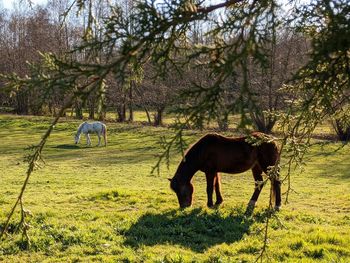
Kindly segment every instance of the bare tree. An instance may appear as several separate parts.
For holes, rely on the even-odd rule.
[[[300,34],[288,28],[283,28],[278,35],[276,41],[272,41],[268,48],[270,54],[267,68],[256,64],[252,60],[249,69],[249,83],[252,93],[252,97],[255,102],[253,106],[249,108],[253,124],[258,131],[270,133],[275,125],[277,120],[277,113],[286,109],[288,105],[285,104],[285,100],[288,99],[288,93],[283,89],[283,85],[287,84],[300,67],[307,63],[309,47],[307,39]]]

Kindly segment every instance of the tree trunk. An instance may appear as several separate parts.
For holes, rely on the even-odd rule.
[[[339,140],[345,142],[346,142],[350,141],[350,126],[347,124],[342,123],[342,121],[338,119],[335,119],[332,123],[332,125],[336,133]]]
[[[83,119],[83,112],[82,103],[77,101],[76,101],[74,106],[75,114],[75,118],[78,119]]]
[[[106,118],[106,113],[105,108],[104,106],[100,112],[99,111],[98,118],[99,121],[104,121]]]
[[[20,115],[28,115],[29,113],[29,102],[27,94],[27,92],[21,91],[16,94],[16,107],[15,112]]]
[[[150,124],[152,123],[150,114],[147,108],[145,106],[144,109],[146,113],[149,125]]]
[[[157,107],[156,114],[154,116],[154,124],[155,126],[159,126],[163,124],[163,112],[165,108],[166,107],[159,107],[158,109]]]
[[[126,120],[126,107],[124,103],[122,104],[120,104],[117,108],[117,122],[125,122]]]
[[[134,82],[132,81],[129,88],[129,120],[131,123],[134,119],[133,108],[133,88]]]
[[[105,92],[106,93],[105,83],[102,81],[99,88],[99,95],[97,99],[97,108],[98,120],[103,121],[105,120],[106,114]]]
[[[218,126],[220,131],[227,131],[228,129],[228,118],[229,112],[227,111],[223,112],[225,113],[221,113],[221,116],[218,116],[217,120]]]
[[[95,103],[94,98],[91,98],[89,101],[89,119],[94,119],[95,117]]]
[[[254,125],[257,131],[269,134],[271,133],[274,126],[276,122],[276,118],[272,116],[265,116],[264,112],[256,113],[251,112],[250,114]]]

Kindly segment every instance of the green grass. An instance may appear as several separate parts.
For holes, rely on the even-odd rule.
[[[0,243],[0,261],[9,262],[251,262],[255,260],[262,246],[265,212],[268,202],[268,188],[264,189],[258,201],[258,206],[250,219],[244,216],[245,206],[253,191],[253,179],[250,172],[237,175],[222,175],[225,204],[219,209],[206,209],[205,177],[200,172],[194,176],[195,194],[194,207],[179,211],[175,194],[170,190],[167,178],[172,176],[180,159],[180,155],[173,153],[168,171],[163,165],[159,175],[151,175],[150,171],[157,161],[157,156],[161,151],[158,143],[160,135],[170,137],[172,132],[164,128],[144,127],[140,125],[131,125],[108,123],[108,147],[86,147],[84,138],[79,146],[73,145],[73,138],[78,122],[64,119],[56,127],[44,151],[45,166],[33,173],[24,198],[25,208],[31,211],[29,233],[32,245],[28,251],[20,235],[12,234]],[[292,178],[292,186],[295,191],[290,194],[289,201],[271,222],[269,237],[268,259],[272,262],[348,262],[350,258],[350,146],[341,147],[338,143],[316,144],[307,156],[307,165],[303,171],[294,171]],[[0,183],[0,223],[3,223],[19,192],[27,166],[23,161],[26,146],[39,141],[51,118],[35,117],[19,117],[8,115],[0,115]],[[187,139],[193,143],[201,134],[197,132],[187,132]],[[15,223],[19,218],[17,213],[10,226],[10,232],[14,232]],[[92,136],[93,144],[97,142],[96,137]]]

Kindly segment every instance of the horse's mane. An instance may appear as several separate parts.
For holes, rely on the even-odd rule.
[[[85,121],[86,122],[81,123],[78,128],[77,133],[81,133],[81,131],[87,122]]]
[[[202,154],[203,145],[207,144],[208,142],[208,141],[219,138],[217,137],[222,137],[222,136],[216,133],[209,133],[204,135],[190,146],[185,152],[184,155],[184,160],[195,158],[200,158],[200,157]]]

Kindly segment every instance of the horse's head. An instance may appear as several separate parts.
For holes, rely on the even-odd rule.
[[[176,177],[171,178],[173,179],[169,179],[170,181],[170,186],[172,190],[176,193],[180,207],[183,208],[184,208],[188,207],[192,205],[192,198],[194,189],[192,184],[190,183],[192,182],[179,182]]]
[[[80,139],[80,135],[77,133],[74,137],[75,144],[79,144],[78,143]]]

